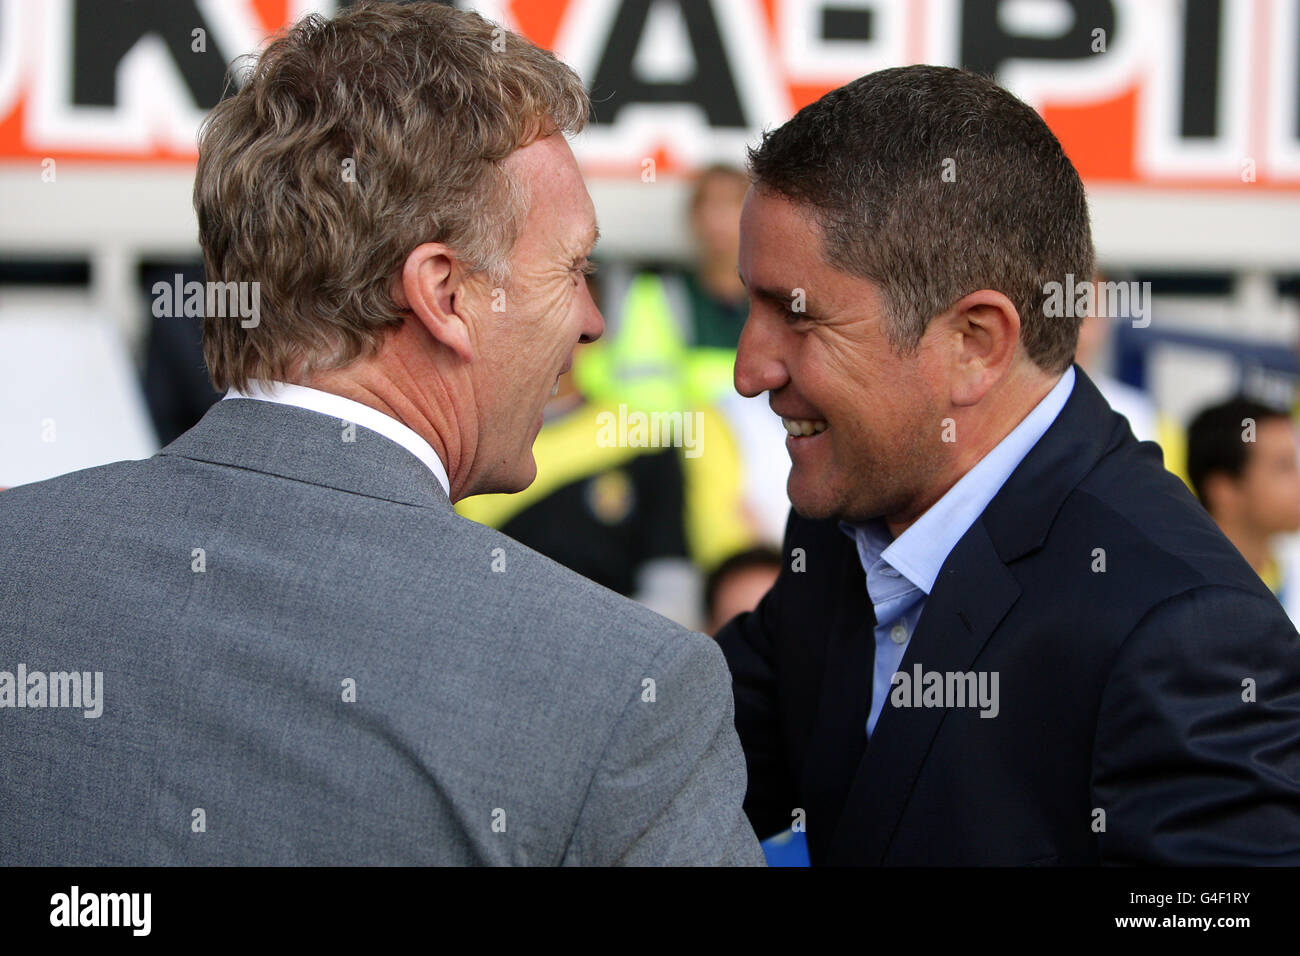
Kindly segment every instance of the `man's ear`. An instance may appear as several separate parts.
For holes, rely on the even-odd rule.
[[[952,365],[951,400],[957,406],[976,405],[1010,369],[1019,345],[1021,324],[1017,309],[1005,295],[997,291],[985,289],[971,293],[954,304],[939,320],[951,346],[950,361]]]
[[[473,359],[473,348],[467,316],[464,311],[465,297],[465,270],[453,250],[441,243],[424,243],[413,249],[405,260],[395,294],[398,303],[410,309],[418,320],[434,338],[467,362]]]

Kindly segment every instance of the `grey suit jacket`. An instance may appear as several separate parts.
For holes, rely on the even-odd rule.
[[[727,667],[717,645],[585,580],[490,529],[458,517],[432,473],[404,448],[360,426],[350,442],[341,421],[304,409],[243,399],[218,402],[193,429],[152,458],[91,469],[0,492],[0,673],[0,768],[0,864],[763,864],[762,852],[741,808],[746,784]],[[68,673],[84,677],[83,695],[93,695],[94,673],[102,674],[101,715],[88,717]]]

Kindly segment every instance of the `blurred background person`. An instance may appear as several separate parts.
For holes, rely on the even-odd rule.
[[[1282,603],[1294,622],[1300,622],[1300,567],[1292,554],[1277,547],[1279,537],[1300,531],[1300,451],[1297,447],[1296,427],[1287,413],[1244,396],[1204,408],[1193,420],[1188,431],[1188,470],[1195,493],[1223,532]]]
[[[717,163],[704,169],[694,181],[687,212],[693,255],[688,265],[638,269],[617,265],[604,271],[601,280],[610,317],[607,340],[586,351],[576,370],[581,388],[596,399],[614,398],[645,409],[666,409],[712,403],[731,391],[735,352],[748,308],[737,273],[737,254],[740,210],[748,187],[748,176],[737,167]]]
[[[720,564],[708,575],[704,592],[704,616],[709,634],[715,634],[736,615],[753,610],[775,581],[781,569],[782,561],[779,551],[765,546],[760,546],[731,555]]]

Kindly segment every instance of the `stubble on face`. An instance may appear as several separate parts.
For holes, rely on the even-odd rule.
[[[874,421],[848,437],[852,444],[845,454],[846,464],[839,472],[845,479],[839,497],[822,517],[834,517],[853,523],[882,518],[891,523],[910,523],[929,505],[919,506],[920,490],[932,486],[942,470],[941,416],[929,396],[922,388],[909,389],[912,400],[892,409],[888,420]],[[870,409],[864,409],[864,416],[871,417]]]
[[[818,435],[787,440],[793,464],[786,488],[794,509],[807,518],[858,521],[909,516],[944,466],[943,422],[937,399],[941,370],[931,343],[925,340],[914,350],[896,351],[887,333],[888,318],[881,289],[872,282],[837,270],[826,261],[820,226],[808,211],[778,196],[751,189],[742,216],[740,272],[750,294],[751,312],[738,360],[737,385],[745,395],[767,390],[773,411],[787,418],[823,421],[828,427]],[[798,288],[806,294],[807,313],[791,315],[781,300]]]

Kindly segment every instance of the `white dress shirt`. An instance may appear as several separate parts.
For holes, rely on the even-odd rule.
[[[397,419],[361,403],[333,393],[291,383],[251,381],[246,391],[230,388],[222,400],[247,399],[266,401],[301,408],[364,427],[380,434],[404,448],[428,467],[450,498],[449,481],[446,467],[426,440]]]

